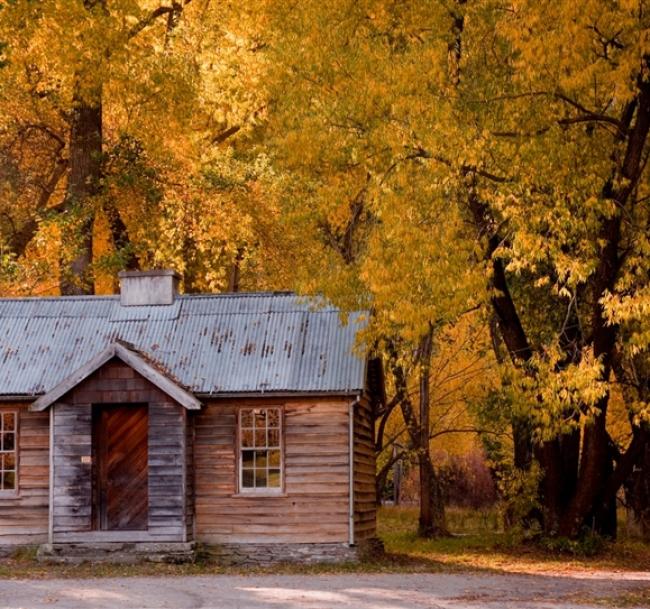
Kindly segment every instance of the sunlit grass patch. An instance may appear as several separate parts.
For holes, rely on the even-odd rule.
[[[449,509],[448,523],[452,536],[429,540],[418,538],[417,533],[417,507],[384,507],[379,510],[378,531],[385,544],[387,554],[444,565],[448,569],[470,569],[512,572],[543,572],[547,573],[573,571],[618,569],[633,571],[650,567],[650,546],[637,540],[625,539],[615,543],[604,543],[602,551],[595,556],[569,556],[558,550],[523,541],[519,536],[505,532],[499,527],[497,511],[481,515],[469,510]],[[487,521],[488,527],[480,526]]]

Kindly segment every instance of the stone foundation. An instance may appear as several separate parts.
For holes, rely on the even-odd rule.
[[[29,556],[34,555],[38,547],[36,544],[0,544],[0,559],[16,557],[16,555]]]
[[[352,546],[342,543],[276,544],[272,543],[256,544],[232,544],[204,545],[199,549],[199,554],[202,559],[225,566],[271,566],[278,563],[289,563],[312,564],[353,562],[375,558],[383,553],[383,544],[379,539],[363,541],[360,545]]]
[[[180,564],[194,561],[196,556],[196,548],[194,543],[94,543],[85,544],[75,543],[43,544],[38,549],[37,557],[38,561],[74,564],[78,564],[86,562],[101,562],[127,564],[132,564],[140,562],[151,562]]]
[[[73,564],[88,562],[101,562],[127,564],[143,562],[176,563],[194,562],[197,558],[203,561],[224,566],[270,566],[280,563],[295,563],[306,564],[339,563],[375,560],[383,555],[383,543],[377,537],[352,546],[342,543],[319,543],[285,544],[264,543],[258,544],[238,544],[230,543],[198,546],[194,543],[69,543],[43,544],[38,548],[37,559],[42,562],[51,562]]]

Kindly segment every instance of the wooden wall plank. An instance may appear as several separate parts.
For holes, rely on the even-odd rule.
[[[371,408],[367,396],[363,396],[355,408],[354,435],[354,511],[355,542],[359,542],[376,536],[376,509],[375,476],[376,468],[374,446],[374,434]]]
[[[349,481],[348,432],[348,401],[340,398],[297,399],[280,401],[269,398],[240,400],[221,400],[206,403],[202,412],[193,415],[195,424],[195,520],[196,540],[208,543],[343,543],[348,541],[348,503]],[[236,425],[238,408],[272,406],[284,407],[284,463],[285,487],[282,496],[250,496],[237,494]]]
[[[29,412],[27,403],[2,403],[0,407],[0,411],[18,411],[18,482],[19,488],[17,494],[5,494],[0,497],[0,545],[34,544],[47,542],[48,528],[49,484],[49,412],[37,413]]]

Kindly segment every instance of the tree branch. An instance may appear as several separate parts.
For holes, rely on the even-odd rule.
[[[190,0],[185,0],[182,6],[178,2],[173,2],[171,6],[160,6],[154,9],[141,19],[128,31],[127,38],[130,39],[136,36],[154,22],[161,16],[178,13],[181,9],[192,1]]]
[[[217,145],[225,141],[229,138],[234,135],[241,130],[241,126],[237,125],[225,129],[217,134],[212,138],[212,144]]]

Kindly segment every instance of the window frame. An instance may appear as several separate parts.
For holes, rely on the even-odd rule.
[[[283,496],[285,492],[284,423],[284,409],[283,405],[262,405],[260,406],[248,405],[237,408],[236,425],[236,495],[255,496]],[[280,477],[280,485],[277,487],[261,487],[257,488],[245,487],[243,484],[243,454],[245,449],[242,445],[242,412],[247,411],[263,410],[277,410],[279,417],[279,439],[280,461],[279,465]],[[264,450],[273,450],[267,448]],[[268,431],[268,424],[266,428]]]
[[[15,497],[19,495],[19,442],[20,438],[19,431],[20,429],[19,424],[20,418],[18,409],[0,409],[0,435],[4,426],[3,419],[6,414],[14,414],[14,444],[13,453],[15,457],[14,476],[14,489],[4,489],[0,488],[0,498]],[[5,471],[0,465],[0,474]],[[5,451],[0,450],[0,454],[5,454]]]

